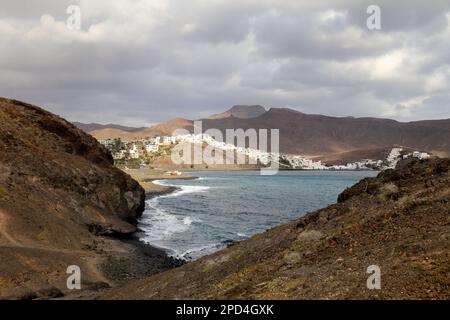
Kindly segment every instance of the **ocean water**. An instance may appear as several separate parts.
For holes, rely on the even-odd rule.
[[[181,188],[176,192],[147,200],[146,209],[140,221],[139,228],[144,232],[141,240],[154,246],[164,249],[172,256],[190,260],[195,259],[223,248],[228,240],[243,240],[279,224],[293,220],[305,214],[335,203],[339,193],[363,178],[377,175],[375,171],[282,171],[273,176],[261,176],[258,171],[212,172],[191,172],[200,179],[192,180],[167,180],[154,182],[164,185],[171,185]]]

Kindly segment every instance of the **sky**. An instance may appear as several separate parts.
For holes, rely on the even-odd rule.
[[[265,107],[286,107],[309,113],[337,116],[380,117],[407,121],[425,119],[450,118],[450,0],[400,0],[396,1],[366,0],[136,0],[107,1],[103,0],[0,0],[0,96],[23,100],[43,107],[71,121],[113,123],[134,126],[144,126],[177,117],[197,119],[221,112],[237,104],[259,104]],[[380,29],[369,29],[366,22],[373,12],[367,13],[368,5],[377,5],[380,9]],[[66,9],[71,5],[80,6],[80,29],[67,28],[70,15]]]

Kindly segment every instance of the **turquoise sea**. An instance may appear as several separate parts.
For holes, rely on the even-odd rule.
[[[147,207],[140,221],[139,228],[143,231],[141,240],[157,247],[163,248],[172,256],[191,260],[223,248],[226,242],[232,240],[243,240],[257,233],[261,233],[272,227],[295,219],[305,214],[335,203],[339,193],[363,178],[377,175],[376,171],[281,171],[275,176],[261,176],[258,171],[238,171],[218,172],[209,171],[189,173],[200,178],[195,180],[182,180],[156,181],[156,183],[176,186],[181,189],[173,193],[147,200]]]

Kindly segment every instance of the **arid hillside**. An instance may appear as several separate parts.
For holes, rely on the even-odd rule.
[[[178,129],[182,129],[193,130],[193,121],[188,120],[180,118],[175,118],[163,123],[139,130],[127,131],[118,129],[113,127],[88,131],[91,135],[98,139],[106,139],[119,138],[127,140],[140,139],[151,137],[160,136],[170,136],[174,131]]]
[[[144,127],[139,127],[137,128],[118,125],[112,124],[104,124],[106,125],[95,123],[90,123],[86,124],[78,122],[74,122],[73,124],[80,129],[86,132],[91,132],[96,130],[111,129],[116,129],[122,131],[129,132],[133,132],[143,130],[146,128]]]
[[[257,129],[280,129],[280,151],[286,153],[299,154],[311,157],[351,152],[357,152],[364,150],[386,148],[391,148],[396,145],[417,150],[450,155],[450,120],[443,120],[412,122],[400,122],[387,119],[347,117],[343,118],[305,114],[294,110],[283,108],[272,108],[259,117],[248,119],[243,119],[232,117],[220,119],[211,119],[203,120],[203,129],[217,128],[223,131],[228,128]]]
[[[84,286],[109,283],[100,271],[99,265],[110,252],[126,251],[118,242],[104,236],[123,237],[135,232],[137,218],[144,209],[144,190],[130,177],[114,167],[112,157],[95,139],[64,120],[38,107],[17,101],[0,98],[0,228],[0,297],[33,298],[60,295],[66,289],[66,270],[69,265],[79,265],[82,271]]]
[[[357,162],[369,156],[374,160],[384,159],[385,149],[391,149],[397,145],[416,150],[429,152],[442,157],[450,156],[450,119],[409,122],[400,122],[388,119],[343,117],[333,117],[321,115],[306,114],[295,110],[284,108],[272,108],[267,111],[261,106],[235,106],[228,111],[202,120],[203,131],[214,127],[224,132],[228,129],[280,129],[280,151],[289,154],[299,154],[306,157],[327,160],[331,163],[345,163],[346,158]],[[112,128],[91,131],[90,134],[99,139],[118,138],[132,139],[150,137],[158,135],[171,135],[174,130],[178,128],[193,130],[193,121],[182,119],[175,119],[146,129],[129,132]]]
[[[214,254],[193,262],[146,279],[133,282],[105,293],[100,297],[113,299],[309,299],[450,299],[450,159],[432,159],[424,161],[415,160],[401,164],[401,168],[382,172],[375,178],[367,178],[346,190],[339,196],[338,203],[253,237]],[[367,285],[367,267],[377,265],[381,272],[381,289],[368,290]]]

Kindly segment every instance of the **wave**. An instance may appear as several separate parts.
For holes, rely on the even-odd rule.
[[[153,241],[157,240],[161,240],[169,238],[173,234],[187,231],[192,224],[193,220],[188,217],[181,219],[169,213],[163,209],[151,205],[144,213],[140,221],[140,228],[145,232],[145,237],[143,240]]]
[[[167,250],[174,253],[173,256],[180,257],[173,248],[167,247],[164,243],[173,239],[174,234],[186,232],[191,228],[193,223],[201,223],[202,221],[198,218],[187,216],[177,216],[164,209],[158,199],[177,196],[182,194],[207,191],[210,187],[194,186],[175,186],[181,188],[173,193],[152,198],[146,201],[147,206],[140,220],[140,229],[144,232],[145,236],[141,240],[145,242]],[[162,185],[169,185],[161,181],[154,181],[154,183]]]
[[[152,183],[155,184],[164,186],[168,186],[168,183],[167,185],[166,180],[153,180]]]
[[[229,178],[221,177],[200,177],[195,180],[200,181],[216,180],[230,180]]]
[[[165,197],[165,198],[178,196],[191,193],[196,193],[205,192],[211,189],[213,187],[207,186],[198,186],[184,185],[180,185],[170,184],[163,180],[156,180],[152,183],[164,186],[175,187],[179,189],[177,191],[164,195],[160,196],[159,198]]]
[[[186,248],[182,249],[182,244],[173,241],[176,234],[188,231],[192,226],[193,223],[199,223],[203,222],[199,218],[189,217],[179,218],[166,212],[165,210],[157,208],[157,209],[152,208],[141,218],[140,229],[144,232],[145,236],[140,239],[142,241],[166,251],[169,256],[187,261],[191,261],[224,248],[227,246],[221,243],[205,245],[191,248],[186,250]]]
[[[177,197],[181,195],[206,192],[215,187],[196,185],[179,185],[172,183],[168,180],[154,180],[153,183],[164,186],[177,188],[177,190],[171,193],[152,198],[146,201],[147,207],[140,221],[140,227],[143,231],[145,235],[141,240],[149,244],[164,250],[171,256],[189,261],[214,252],[227,246],[222,243],[206,244],[196,246],[189,248],[180,243],[176,244],[177,233],[189,232],[189,228],[194,228],[193,223],[202,223],[201,219],[190,216],[175,215],[166,210],[160,201],[166,198]]]
[[[207,186],[192,186],[182,185],[178,185],[174,187],[176,187],[180,188],[180,189],[172,193],[162,196],[163,197],[174,197],[186,194],[194,193],[198,193],[205,192],[211,189],[211,187]]]
[[[173,234],[187,231],[195,221],[198,223],[202,222],[200,219],[192,217],[178,217],[170,213],[161,207],[158,201],[158,197],[146,201],[147,207],[140,220],[140,228],[145,232],[145,238],[142,240],[162,240],[168,238]]]
[[[183,223],[188,226],[190,226],[193,222],[200,223],[202,222],[202,220],[197,218],[192,218],[188,216],[183,219]]]

